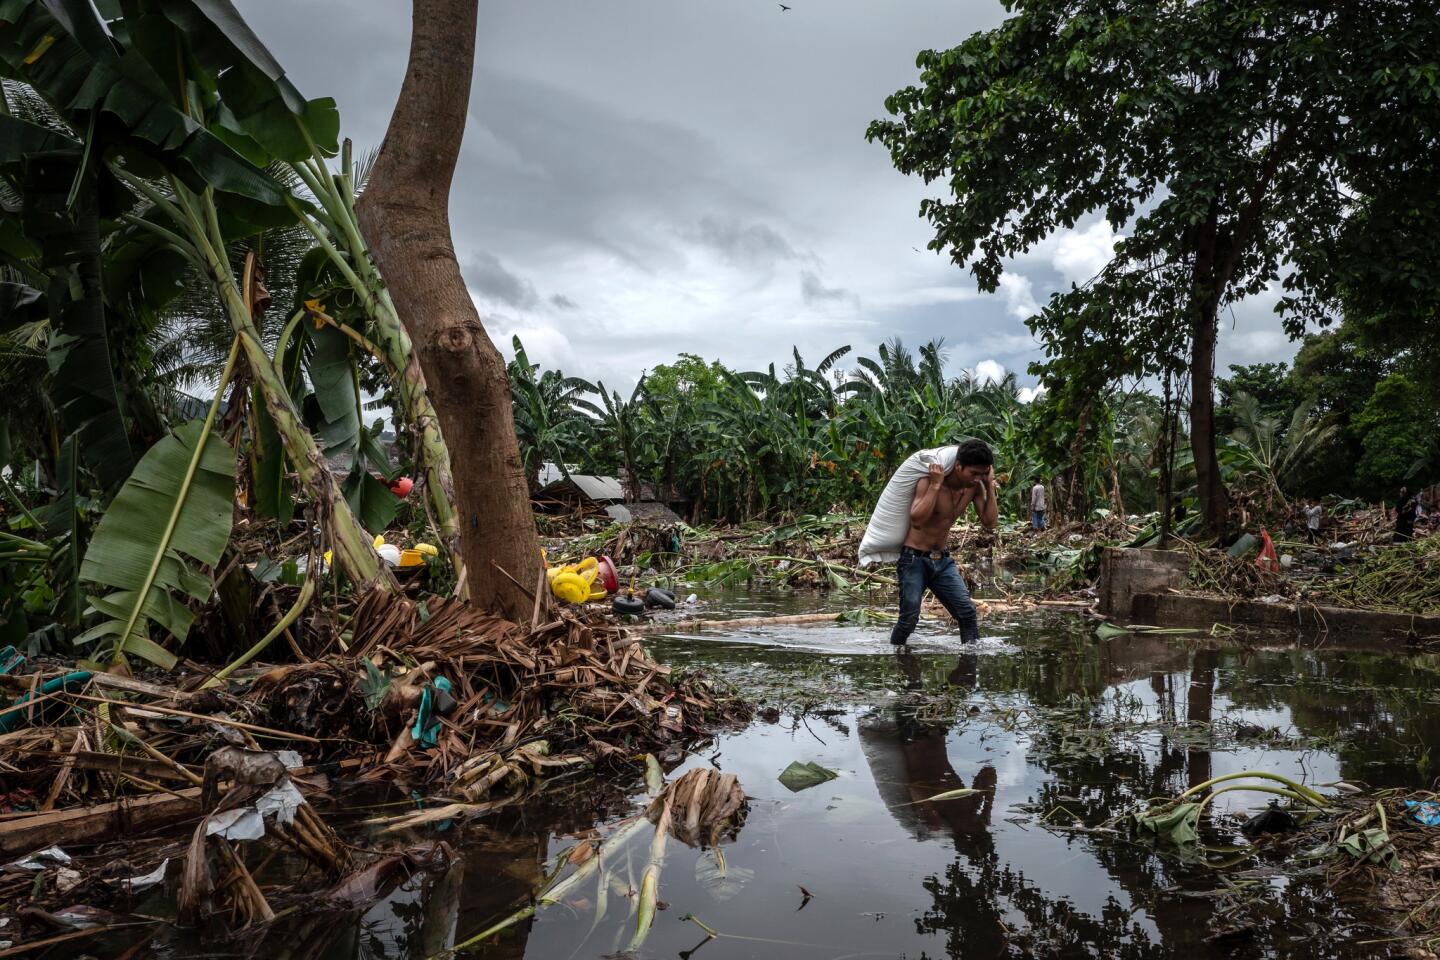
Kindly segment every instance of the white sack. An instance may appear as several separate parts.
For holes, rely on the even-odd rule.
[[[952,445],[916,452],[906,459],[895,471],[878,500],[859,548],[859,565],[863,567],[876,563],[897,561],[911,524],[909,513],[918,481],[928,474],[930,465],[938,463],[947,475],[954,467],[958,453],[958,446]]]

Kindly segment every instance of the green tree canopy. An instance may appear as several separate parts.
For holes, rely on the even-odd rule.
[[[893,120],[875,121],[867,134],[887,147],[898,170],[947,184],[950,196],[926,198],[919,209],[935,230],[930,246],[970,269],[984,290],[996,289],[1006,260],[1088,216],[1102,215],[1126,234],[1110,264],[1088,285],[1057,296],[1030,324],[1045,344],[1047,360],[1035,367],[1063,409],[1065,394],[1093,393],[1099,380],[1161,373],[1182,350],[1190,364],[1191,438],[1202,504],[1214,530],[1225,524],[1226,497],[1215,454],[1213,367],[1218,314],[1225,306],[1278,282],[1287,289],[1279,306],[1299,325],[1327,315],[1339,296],[1332,265],[1355,245],[1342,243],[1346,221],[1361,210],[1422,210],[1431,223],[1437,200],[1412,173],[1431,168],[1440,122],[1440,71],[1435,62],[1437,23],[1429,4],[1369,0],[1327,6],[1291,0],[1144,0],[1017,0],[1011,19],[948,50],[920,53],[921,82],[886,99]]]

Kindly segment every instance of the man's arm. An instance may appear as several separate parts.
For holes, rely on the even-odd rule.
[[[976,482],[976,490],[972,498],[976,513],[982,525],[988,529],[994,529],[998,520],[998,505],[994,485],[993,475],[984,480]]]
[[[910,510],[910,518],[912,525],[921,524],[933,514],[937,497],[944,474],[942,469],[937,465],[931,465],[928,474],[918,481]]]

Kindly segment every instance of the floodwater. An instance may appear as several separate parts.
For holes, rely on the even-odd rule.
[[[923,625],[908,656],[889,650],[886,626],[799,626],[651,640],[659,660],[730,683],[766,708],[753,724],[665,761],[667,779],[703,764],[736,774],[751,801],[738,836],[722,845],[723,875],[715,855],[670,840],[658,889],[663,907],[637,956],[737,960],[741,958],[825,958],[1176,957],[1220,956],[1310,958],[1402,955],[1360,907],[1327,888],[1322,868],[1249,848],[1232,814],[1264,806],[1261,794],[1229,793],[1217,800],[1202,833],[1208,850],[1186,854],[1104,831],[1106,820],[1147,797],[1169,796],[1224,773],[1260,768],[1315,785],[1342,780],[1374,786],[1423,786],[1435,776],[1427,744],[1440,743],[1440,660],[1337,649],[1295,650],[1204,637],[1132,636],[1103,640],[1079,617],[986,624],[993,637],[970,649],[937,625]],[[337,958],[426,958],[487,928],[521,908],[576,839],[639,811],[647,800],[638,774],[604,804],[580,781],[555,800],[462,825],[445,823],[400,839],[446,839],[464,858],[463,868],[440,880],[420,876],[361,917],[319,929],[282,924],[263,940],[259,955]],[[606,854],[609,883],[592,881],[463,954],[483,958],[603,958],[624,951],[634,929],[634,897],[653,833],[647,826],[624,852]],[[719,599],[712,607],[718,617],[797,611],[806,600]],[[776,779],[791,761],[819,763],[839,776],[794,793]],[[962,787],[981,791],[958,800],[926,799]],[[197,954],[172,942],[156,948],[173,956]],[[253,955],[253,944],[205,955]]]

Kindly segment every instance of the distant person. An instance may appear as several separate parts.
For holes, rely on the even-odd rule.
[[[904,646],[918,624],[923,596],[926,588],[942,603],[959,626],[962,640],[969,643],[979,639],[977,613],[964,580],[951,557],[948,545],[951,527],[972,503],[982,525],[993,530],[998,514],[993,475],[993,453],[986,443],[971,439],[959,445],[953,465],[948,474],[940,463],[931,463],[926,474],[916,482],[909,512],[909,529],[902,546],[896,569],[900,596],[899,616],[890,636],[892,645]]]
[[[1415,522],[1418,510],[1418,499],[1408,491],[1407,487],[1401,487],[1396,512],[1396,526],[1393,541],[1397,543],[1413,540]]]
[[[1046,526],[1046,514],[1047,508],[1045,487],[1042,481],[1038,480],[1030,490],[1030,509],[1032,531],[1043,531]]]
[[[1307,539],[1310,544],[1316,544],[1319,540],[1319,535],[1321,527],[1323,512],[1323,508],[1317,499],[1312,497],[1305,508],[1304,513],[1306,521],[1306,529]]]

